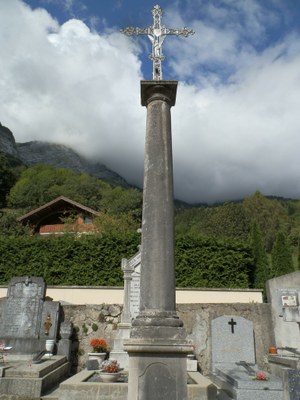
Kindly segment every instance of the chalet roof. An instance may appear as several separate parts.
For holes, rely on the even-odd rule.
[[[60,196],[38,208],[35,209],[21,216],[17,220],[20,222],[25,223],[29,222],[31,223],[36,223],[41,220],[48,215],[60,209],[80,211],[83,211],[88,214],[91,215],[99,216],[99,212],[92,209],[74,201],[63,196]]]

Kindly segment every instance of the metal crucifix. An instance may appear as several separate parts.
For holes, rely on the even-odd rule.
[[[152,44],[152,53],[148,56],[153,62],[153,80],[162,80],[162,70],[161,63],[165,58],[162,51],[162,45],[167,35],[172,35],[188,37],[189,35],[193,35],[195,32],[191,29],[186,27],[182,28],[167,28],[161,24],[161,17],[163,13],[161,6],[157,5],[152,9],[153,21],[153,25],[147,28],[129,27],[122,29],[121,28],[121,32],[129,36],[134,35],[147,35],[150,40]]]

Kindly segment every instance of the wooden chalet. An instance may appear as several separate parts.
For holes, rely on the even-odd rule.
[[[43,235],[55,234],[74,233],[89,233],[95,228],[93,221],[95,217],[99,216],[99,213],[94,210],[63,196],[61,196],[31,211],[18,218],[18,221],[25,225],[30,226],[36,234]]]

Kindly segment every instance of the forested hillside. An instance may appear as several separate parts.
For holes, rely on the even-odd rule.
[[[142,193],[137,189],[112,186],[95,177],[41,164],[27,168],[10,156],[0,153],[0,284],[7,283],[13,275],[43,275],[48,284],[105,285],[122,285],[121,258],[134,256],[141,237],[136,231],[141,226]],[[177,286],[186,287],[202,287],[263,288],[266,279],[293,271],[298,268],[298,240],[300,233],[300,200],[269,198],[258,192],[238,202],[227,203],[211,206],[187,206],[177,203],[175,215],[176,245],[175,253]],[[16,221],[17,217],[56,198],[62,195],[100,212],[100,217],[96,220],[97,232],[93,236],[75,237],[70,234],[59,237],[40,238],[32,235],[28,227],[24,227]]]

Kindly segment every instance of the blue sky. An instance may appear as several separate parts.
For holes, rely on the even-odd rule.
[[[192,27],[196,34],[188,38],[168,37],[164,43],[163,78],[179,80],[176,106],[172,110],[175,193],[176,197],[189,202],[210,202],[239,199],[259,189],[263,194],[300,198],[300,160],[298,154],[300,146],[300,94],[300,3],[294,0],[163,0],[158,3],[164,10],[163,23],[168,27]],[[84,156],[104,163],[133,184],[142,186],[146,110],[140,106],[140,79],[151,79],[152,66],[148,56],[151,50],[150,42],[147,37],[128,37],[120,33],[119,29],[129,26],[147,27],[153,23],[151,11],[156,2],[144,0],[0,0],[0,122],[12,130],[17,141],[43,140],[66,144]]]

